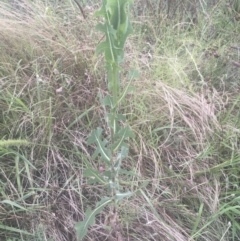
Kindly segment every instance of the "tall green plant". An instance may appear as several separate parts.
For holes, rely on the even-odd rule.
[[[103,173],[100,172],[91,168],[87,168],[84,172],[84,177],[92,177],[89,181],[90,184],[97,182],[105,183],[108,187],[109,193],[109,197],[103,197],[101,201],[98,202],[95,209],[88,208],[85,213],[85,217],[84,221],[77,223],[76,226],[78,237],[82,240],[86,234],[88,226],[94,224],[96,215],[100,213],[106,205],[110,205],[111,212],[117,215],[118,202],[124,198],[132,195],[132,192],[121,193],[121,189],[119,185],[119,173],[123,159],[127,157],[129,152],[128,139],[134,137],[134,133],[130,129],[125,123],[125,116],[117,111],[119,106],[127,94],[131,89],[131,82],[138,72],[132,71],[130,75],[130,79],[126,87],[121,92],[120,87],[120,65],[124,58],[124,46],[128,35],[133,31],[129,19],[129,7],[133,1],[131,0],[103,0],[101,9],[95,13],[95,16],[103,17],[106,21],[103,23],[99,23],[96,28],[98,30],[105,34],[105,41],[101,42],[96,48],[96,52],[98,55],[104,53],[108,78],[108,84],[109,94],[104,97],[100,95],[100,101],[106,111],[105,119],[110,133],[103,133],[103,129],[99,127],[92,132],[88,140],[88,145],[95,144],[96,148],[92,158],[104,163],[105,169]],[[105,138],[102,136],[108,136]]]

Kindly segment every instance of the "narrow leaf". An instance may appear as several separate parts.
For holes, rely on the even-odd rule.
[[[30,236],[34,235],[26,231],[15,228],[9,226],[3,225],[0,224],[0,229],[5,230],[7,230],[13,232],[19,233],[27,235],[32,235]]]
[[[195,232],[196,231],[201,219],[202,214],[204,205],[205,204],[201,203],[198,214],[197,218],[192,229],[191,236],[193,236]]]
[[[127,197],[129,197],[133,195],[133,193],[129,191],[128,192],[122,193],[118,193],[115,195],[115,199],[117,200],[121,200]]]
[[[77,235],[80,240],[84,240],[82,239],[86,236],[88,227],[90,225],[93,223],[92,220],[93,217],[95,220],[95,216],[91,215],[91,214],[93,211],[89,207],[86,211],[85,215],[86,219],[84,221],[76,223],[75,228],[77,232]]]
[[[94,13],[94,16],[99,17],[97,16],[101,16],[106,17],[106,6],[107,0],[103,0],[102,3],[103,1],[101,8],[102,9],[100,9]]]
[[[121,151],[118,153],[117,158],[117,159],[114,165],[114,169],[116,172],[117,174],[120,170],[121,164],[123,159],[127,157],[128,155],[129,148],[127,146],[123,145],[122,147],[121,145]]]
[[[111,178],[111,176],[112,172],[108,170],[103,172],[103,176],[108,180],[112,179]]]
[[[107,96],[101,99],[101,103],[105,106],[109,106],[109,107],[113,108],[113,98],[111,96],[107,95]]]
[[[158,219],[158,220],[162,221],[162,219],[157,211],[153,205],[151,201],[147,196],[142,189],[139,189],[140,192],[145,199],[148,203],[151,209],[154,214]]]
[[[103,177],[100,172],[95,170],[91,168],[87,168],[89,169],[85,169],[83,175],[85,177],[89,177],[90,179],[88,180],[88,184],[100,183],[105,184],[106,184],[106,183]]]
[[[97,147],[97,148],[93,156],[93,158],[96,158],[99,153],[105,162],[110,162],[110,151],[104,146],[108,143],[107,142],[106,140],[102,141],[101,139],[102,135],[102,128],[97,128],[97,130],[94,130],[91,134],[87,141],[88,145],[95,143],[96,143]]]
[[[127,93],[134,90],[134,89],[131,85],[132,82],[134,78],[140,77],[139,76],[139,74],[137,70],[132,70],[129,75],[129,81],[126,87],[122,93],[121,94],[120,99],[119,97],[117,104],[115,105],[119,105],[125,97]]]
[[[27,211],[27,209],[16,203],[10,200],[3,200],[1,203],[10,205],[20,209],[24,211]]]
[[[111,112],[112,113],[108,113],[106,116],[106,122],[108,123],[109,127],[113,129],[114,133],[114,134],[119,132],[120,128],[119,122],[121,121],[125,121],[126,119],[126,117],[125,116],[120,114],[116,114]],[[110,121],[113,120],[112,122]]]
[[[117,150],[118,150],[122,144],[124,140],[126,140],[128,138],[134,138],[134,134],[130,129],[128,126],[126,127],[121,129],[114,137],[114,139],[118,139],[118,141],[114,143],[113,147],[115,152]]]
[[[128,156],[129,148],[127,146],[123,146],[122,145],[121,150],[117,157],[117,160],[122,160]]]
[[[96,208],[95,210],[91,210],[91,208],[86,209],[85,218],[82,222],[78,222],[75,226],[77,233],[79,239],[82,240],[85,236],[87,234],[87,230],[89,225],[94,225],[95,223],[95,216],[101,212],[106,205],[112,202],[112,199],[108,197],[104,198],[98,203]]]

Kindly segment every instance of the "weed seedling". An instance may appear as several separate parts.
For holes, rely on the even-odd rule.
[[[110,207],[110,212],[115,218],[117,215],[118,204],[123,198],[131,196],[133,193],[129,191],[122,193],[119,184],[119,173],[122,161],[128,156],[129,149],[128,142],[129,138],[133,138],[134,134],[125,123],[125,116],[119,112],[119,107],[126,95],[131,89],[131,83],[138,72],[134,71],[130,74],[130,79],[126,87],[121,92],[120,87],[120,65],[124,58],[124,47],[126,40],[132,29],[130,24],[128,11],[132,0],[103,0],[101,9],[95,13],[95,16],[103,17],[106,21],[103,23],[99,23],[96,28],[98,30],[105,34],[105,40],[99,44],[96,49],[96,55],[104,52],[108,79],[108,86],[109,94],[105,96],[99,95],[101,103],[105,111],[105,118],[108,129],[108,133],[103,134],[103,130],[100,126],[95,130],[93,130],[88,140],[89,145],[94,144],[96,145],[96,149],[92,157],[106,167],[102,172],[89,168],[84,171],[84,177],[91,177],[90,182],[95,183],[100,181],[107,184],[109,193],[109,197],[103,197],[97,204],[95,209],[88,208],[85,213],[85,219],[81,222],[77,223],[76,228],[79,239],[82,240],[86,234],[89,225],[93,225],[95,222],[95,216],[101,212],[107,205]]]

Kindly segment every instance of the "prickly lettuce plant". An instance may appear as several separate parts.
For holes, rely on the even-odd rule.
[[[120,65],[124,57],[124,47],[127,37],[132,31],[128,13],[130,4],[132,4],[132,0],[103,0],[101,9],[94,14],[104,18],[106,22],[97,24],[96,29],[105,34],[105,40],[99,44],[96,49],[96,53],[100,54],[104,53],[105,57],[106,67],[108,79],[108,86],[109,94],[106,96],[99,95],[101,103],[105,111],[105,118],[108,128],[108,133],[104,133],[103,129],[99,127],[92,132],[88,140],[89,145],[95,145],[96,149],[92,157],[102,164],[100,165],[105,167],[102,173],[89,167],[84,171],[84,177],[90,177],[89,183],[93,184],[100,181],[108,186],[109,195],[98,202],[95,209],[88,208],[85,213],[85,220],[76,224],[76,228],[79,239],[82,240],[86,234],[89,225],[93,225],[95,221],[95,216],[98,214],[108,205],[112,215],[117,216],[117,210],[118,204],[123,198],[131,196],[132,192],[126,192],[122,193],[119,183],[119,173],[121,170],[121,164],[124,158],[128,157],[129,148],[128,144],[129,138],[133,138],[134,134],[126,124],[126,120],[124,115],[118,112],[119,107],[126,95],[131,89],[131,83],[138,72],[132,71],[129,76],[129,81],[123,90],[120,90],[120,74],[121,70]]]

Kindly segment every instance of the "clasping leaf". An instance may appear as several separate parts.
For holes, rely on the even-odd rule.
[[[102,133],[103,129],[101,128],[96,128],[98,129],[93,131],[88,139],[87,144],[89,145],[95,143],[97,146],[97,148],[93,155],[93,158],[95,158],[100,154],[103,160],[109,164],[111,157],[110,150],[109,150],[105,147],[107,143],[107,140],[103,140],[102,142]]]
[[[89,224],[90,225],[94,225],[95,223],[95,216],[101,212],[105,206],[111,203],[112,201],[112,199],[108,197],[105,197],[98,203],[96,209],[93,210],[90,208],[87,209],[85,214],[85,218],[82,222],[78,222],[75,226],[77,233],[78,236],[80,240],[83,240],[87,232]]]

